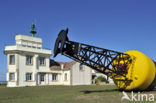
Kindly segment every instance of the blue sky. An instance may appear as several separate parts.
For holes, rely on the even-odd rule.
[[[69,33],[68,35],[70,40],[76,41],[105,48],[114,50],[122,52],[125,52],[129,50],[138,50],[144,53],[152,59],[156,60],[156,48],[155,44],[156,38],[156,0],[1,0],[0,3],[0,59],[0,80],[5,80],[5,74],[7,69],[6,64],[6,57],[3,53],[5,45],[14,45],[14,34],[21,34],[30,35],[30,27],[33,21],[36,25],[38,34],[36,36],[43,39],[43,47],[53,49],[54,43],[58,33],[62,29],[69,28]],[[69,61],[71,60],[63,56],[59,56],[54,59],[60,61]]]

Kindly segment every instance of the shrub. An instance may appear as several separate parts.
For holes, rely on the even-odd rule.
[[[95,79],[95,83],[96,85],[100,85],[101,83],[102,82],[98,79]]]
[[[100,84],[102,82],[109,83],[109,81],[103,76],[98,76],[95,80],[95,84],[97,80],[97,83],[99,80]]]

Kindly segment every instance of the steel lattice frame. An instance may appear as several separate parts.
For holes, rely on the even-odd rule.
[[[54,50],[54,57],[56,57],[58,53],[62,53],[61,54],[66,56],[83,64],[88,66],[97,71],[107,75],[108,76],[112,74],[114,75],[112,76],[122,76],[126,77],[126,75],[128,71],[127,69],[129,65],[132,61],[129,55],[127,54],[115,51],[101,48],[89,45],[76,42],[70,41],[69,40],[67,36],[68,30],[67,28],[66,30],[62,30],[59,34],[56,40]]]
[[[130,56],[127,54],[106,49],[101,48],[80,43],[71,41],[66,41],[65,45],[64,46],[63,52],[62,54],[81,63],[86,65],[104,74],[109,75],[112,73],[116,73],[114,74],[119,75],[125,76],[126,72],[125,71],[121,71],[124,70],[126,70],[128,64],[132,63],[131,62]],[[121,60],[123,65],[121,70],[121,68],[120,69]],[[114,61],[116,62],[114,65]],[[112,69],[115,68],[117,69]]]

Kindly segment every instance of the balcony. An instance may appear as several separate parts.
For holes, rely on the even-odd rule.
[[[52,54],[50,49],[48,49],[39,47],[24,45],[6,45],[5,47],[5,51],[3,52],[14,51],[20,51],[29,52],[38,53],[47,54],[51,55]]]

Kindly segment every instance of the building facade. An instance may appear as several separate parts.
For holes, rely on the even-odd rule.
[[[16,44],[12,46],[6,46],[4,52],[4,53],[7,57],[7,73],[6,78],[8,87],[28,86],[45,85],[87,85],[91,84],[92,73],[90,68],[73,61],[68,63],[59,62],[51,63],[50,60],[50,56],[52,55],[51,50],[45,49],[42,48],[42,40],[43,39],[32,36],[21,35],[17,35],[16,34],[15,39]]]

